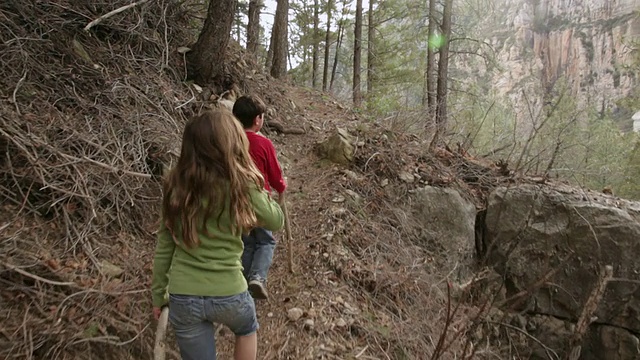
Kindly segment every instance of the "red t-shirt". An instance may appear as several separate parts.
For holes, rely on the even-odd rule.
[[[272,142],[267,138],[262,135],[250,131],[246,131],[246,134],[249,141],[249,150],[254,162],[263,175],[265,182],[265,190],[270,191],[272,187],[279,193],[285,192],[286,187],[285,181],[282,176],[281,168],[277,158],[276,152]]]

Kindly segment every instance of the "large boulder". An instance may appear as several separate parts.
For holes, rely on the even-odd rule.
[[[487,260],[501,273],[505,274],[508,296],[523,292],[532,292],[527,302],[522,302],[519,310],[548,315],[574,322],[578,319],[590,294],[596,285],[600,269],[605,265],[612,265],[614,270],[614,281],[610,281],[595,313],[594,326],[604,325],[640,334],[640,204],[597,193],[589,192],[565,186],[548,187],[544,186],[525,185],[507,188],[497,188],[489,197],[485,220],[484,239]],[[603,336],[600,340],[604,345],[599,350],[611,347]],[[640,358],[640,354],[636,351],[633,357],[615,357],[621,359]]]
[[[427,186],[415,190],[415,197],[414,216],[421,230],[421,237],[424,247],[443,256],[438,257],[448,262],[442,266],[458,269],[457,275],[461,277],[467,276],[473,267],[475,260],[475,227],[476,209],[474,204],[462,197],[456,190]]]

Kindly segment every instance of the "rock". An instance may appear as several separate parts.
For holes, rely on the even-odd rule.
[[[336,163],[346,165],[350,163],[353,159],[355,151],[355,147],[353,145],[354,139],[345,129],[337,128],[335,133],[326,140],[317,145],[316,149],[320,156]]]
[[[380,184],[381,187],[384,187],[388,185],[389,184],[389,180],[387,179],[383,179]]]
[[[125,271],[121,268],[105,260],[104,259],[101,263],[101,268],[100,270],[104,276],[116,278],[121,276],[124,272]]]
[[[344,308],[344,313],[350,315],[358,315],[360,312],[358,308],[349,304],[348,302],[344,302],[343,304]]]
[[[339,195],[335,196],[332,200],[332,202],[337,203],[341,203],[345,201],[345,197],[341,195]]]
[[[640,342],[637,336],[624,329],[603,325],[593,327],[588,340],[584,343],[581,359],[588,360],[597,360],[601,359],[614,360],[623,360],[640,359]]]
[[[444,271],[449,271],[457,266],[459,270],[458,275],[462,277],[467,276],[474,264],[475,240],[475,227],[476,209],[472,203],[462,198],[458,192],[452,189],[427,186],[415,190],[414,216],[422,232],[421,238],[424,242],[420,245],[432,251],[444,254],[446,264],[437,264],[445,267]]]
[[[407,183],[413,183],[415,179],[414,175],[411,174],[411,173],[404,171],[398,175],[399,179]]]
[[[338,218],[344,217],[347,213],[347,211],[345,208],[341,207],[333,207],[331,210],[331,215]]]
[[[302,309],[295,307],[294,308],[290,308],[287,312],[287,316],[289,320],[294,321],[294,322],[298,320],[302,317],[304,313]]]
[[[340,318],[336,321],[335,326],[338,327],[342,328],[348,326],[347,322],[342,318]]]
[[[347,177],[355,181],[361,181],[365,178],[364,177],[354,172],[355,171],[347,170],[346,169],[341,172]]]
[[[489,261],[500,274],[505,272],[508,283],[508,296],[529,288],[552,269],[560,269],[532,294],[527,311],[537,313],[543,313],[575,322],[580,315],[586,301],[596,284],[598,271],[604,265],[614,265],[614,277],[632,280],[610,282],[595,314],[597,323],[628,329],[635,333],[640,333],[640,277],[637,259],[640,254],[640,203],[622,200],[601,195],[594,196],[569,187],[524,185],[510,188],[498,188],[490,195],[485,219],[484,248],[490,250],[487,255]]]
[[[527,321],[525,317],[524,316],[520,314],[516,314],[516,315],[512,317],[511,324],[521,329],[525,329],[527,325]]]
[[[529,288],[552,270],[557,269],[541,286],[533,289],[533,294],[520,308],[530,313],[545,314],[554,319],[567,319],[567,329],[563,330],[545,328],[542,324],[532,321],[527,325],[527,329],[549,347],[556,341],[566,344],[590,294],[596,285],[600,269],[605,265],[613,265],[614,277],[630,280],[609,282],[604,295],[599,303],[587,338],[583,341],[581,359],[639,359],[638,337],[634,335],[640,333],[640,276],[637,265],[637,258],[640,253],[640,203],[557,185],[552,188],[547,186],[523,185],[509,188],[498,188],[490,195],[484,225],[483,249],[489,262],[500,273],[505,273],[509,296]],[[557,342],[558,351],[565,350]],[[545,333],[552,333],[545,342]],[[541,357],[544,349],[538,349]]]
[[[551,316],[535,315],[526,327],[535,329],[529,333],[539,340],[544,346],[537,342],[531,340],[528,344],[535,358],[546,359],[547,350],[545,346],[552,349],[559,354],[565,354],[568,350],[567,346],[573,333],[569,328],[569,323]]]
[[[313,319],[307,319],[304,321],[304,325],[305,329],[310,330],[314,328],[315,324],[315,323]]]
[[[345,189],[345,193],[348,195],[347,198],[347,203],[352,206],[358,207],[362,205],[363,201],[363,199],[359,194],[354,191],[349,189]]]

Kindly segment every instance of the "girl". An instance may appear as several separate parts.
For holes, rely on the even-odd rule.
[[[223,323],[236,335],[234,356],[236,360],[255,360],[257,351],[257,321],[254,302],[248,291],[241,265],[243,246],[241,235],[258,226],[274,231],[282,228],[285,219],[279,205],[264,192],[264,180],[252,161],[248,151],[248,140],[239,123],[228,110],[206,111],[189,121],[184,130],[181,153],[177,164],[165,180],[163,190],[162,218],[154,260],[152,287],[154,317],[158,318],[163,306],[169,305],[169,318],[174,330],[183,360],[205,360],[216,359],[216,352],[213,323]]]

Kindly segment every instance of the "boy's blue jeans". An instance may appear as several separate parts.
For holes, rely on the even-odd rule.
[[[259,326],[257,320],[254,301],[248,291],[244,292],[236,295],[219,297],[183,295],[170,294],[169,305],[169,319],[173,327],[181,355],[183,360],[216,360],[215,328],[213,323],[225,324],[237,336],[246,336],[255,333]]]
[[[271,265],[276,244],[275,240],[271,231],[259,227],[251,230],[248,235],[243,235],[244,249],[241,260],[242,262],[244,276],[248,281],[253,280],[266,281],[268,271]]]

